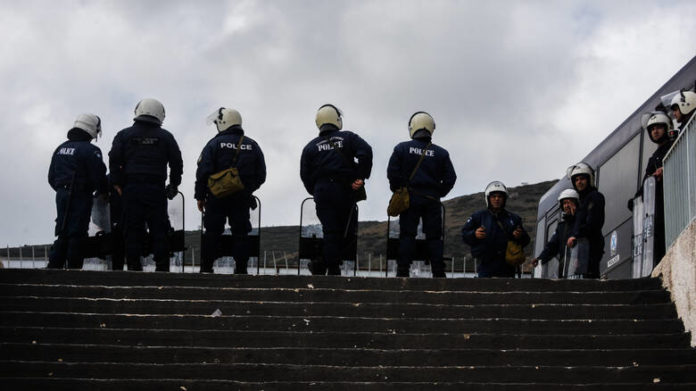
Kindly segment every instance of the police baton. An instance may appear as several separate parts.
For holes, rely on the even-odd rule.
[[[58,236],[62,235],[68,220],[69,214],[70,209],[73,196],[75,182],[76,174],[76,170],[72,176],[69,189],[68,198],[64,211],[64,217],[61,223],[60,229],[58,233]]]

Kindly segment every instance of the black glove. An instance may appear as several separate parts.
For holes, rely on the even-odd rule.
[[[165,190],[166,196],[169,200],[173,200],[176,196],[178,194],[178,190],[177,186],[170,184],[166,186]]]

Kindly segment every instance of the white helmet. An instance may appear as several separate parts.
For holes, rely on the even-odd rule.
[[[506,187],[502,182],[498,181],[493,181],[486,186],[485,192],[485,196],[486,206],[489,207],[489,197],[492,193],[496,192],[500,192],[504,194],[504,198],[506,202],[509,195],[508,191]]]
[[[215,123],[217,127],[218,132],[222,132],[232,126],[236,125],[241,126],[242,124],[242,119],[240,114],[237,110],[221,107],[210,115],[209,115],[207,119],[207,123],[210,124]]]
[[[135,115],[134,120],[138,120],[155,123],[161,125],[164,120],[165,116],[165,110],[163,105],[158,100],[154,99],[147,98],[140,101],[136,106],[134,111]]]
[[[572,189],[564,189],[560,194],[558,198],[559,203],[562,209],[562,201],[566,199],[571,199],[575,200],[576,204],[579,204],[579,195],[576,190]]]
[[[643,114],[641,121],[643,127],[646,131],[653,142],[660,142],[660,140],[655,140],[652,138],[651,129],[654,125],[663,124],[665,128],[665,134],[663,137],[669,135],[672,129],[672,120],[664,112],[660,111],[654,111],[652,112]]]
[[[318,128],[321,129],[322,126],[326,124],[331,124],[337,127],[339,130],[342,129],[342,112],[338,108],[331,104],[325,104],[320,107],[317,112],[315,121]]]
[[[673,110],[677,107],[683,115],[687,115],[696,109],[696,92],[680,90],[672,99],[670,108]]]
[[[420,111],[415,113],[410,117],[408,126],[410,137],[413,138],[415,133],[420,130],[425,129],[432,135],[436,127],[435,122],[431,115],[426,112]]]
[[[584,162],[581,162],[571,166],[567,170],[567,176],[573,183],[573,177],[584,174],[589,176],[589,185],[594,187],[595,180],[593,168],[588,164]]]
[[[88,133],[92,138],[96,139],[101,133],[101,121],[99,116],[92,114],[87,113],[83,114],[80,114],[76,119],[73,127],[81,129]]]

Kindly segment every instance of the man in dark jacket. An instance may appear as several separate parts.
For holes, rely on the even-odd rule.
[[[199,210],[204,213],[203,222],[205,229],[202,241],[201,273],[212,273],[214,261],[219,257],[218,246],[219,240],[224,231],[225,223],[228,219],[231,229],[233,244],[233,255],[235,262],[235,274],[247,274],[247,265],[249,256],[248,241],[248,234],[251,230],[250,215],[249,209],[256,207],[253,193],[266,181],[266,168],[264,156],[258,144],[252,139],[246,136],[242,126],[242,119],[240,113],[233,109],[221,108],[208,118],[210,123],[215,123],[219,133],[206,144],[199,158],[196,174],[195,195]],[[226,197],[218,198],[209,191],[208,180],[211,175],[232,167],[236,167],[244,188]]]
[[[579,196],[576,190],[570,189],[566,189],[561,192],[558,198],[562,212],[562,217],[556,228],[555,232],[546,244],[541,254],[532,260],[532,264],[535,268],[540,261],[545,264],[554,257],[560,255],[557,276],[562,279],[565,275],[563,266],[570,261],[565,257],[567,240],[571,236],[575,220],[575,215],[579,202]]]
[[[391,190],[395,191],[400,188],[407,187],[409,192],[409,207],[399,215],[400,232],[397,277],[408,277],[413,254],[415,250],[415,239],[419,222],[422,218],[423,224],[423,232],[426,236],[428,251],[433,277],[445,278],[443,255],[443,240],[441,206],[440,198],[446,196],[455,184],[456,176],[448,151],[441,147],[432,143],[432,135],[436,126],[432,117],[426,112],[416,112],[410,118],[408,128],[412,140],[400,143],[395,147],[388,164],[387,173]]]
[[[170,227],[167,209],[167,198],[172,199],[177,195],[183,169],[183,163],[180,150],[172,134],[161,127],[165,114],[163,105],[155,99],[144,99],[136,105],[134,123],[131,127],[123,129],[115,136],[109,156],[109,167],[115,191],[122,195],[124,214],[123,224],[126,248],[126,258],[129,270],[142,270],[141,255],[143,251],[146,223],[150,233],[155,264],[157,271],[169,271],[169,253],[167,235]],[[165,186],[167,178],[167,165],[170,169],[169,184]]]
[[[654,222],[653,226],[654,230],[653,253],[654,267],[665,254],[664,200],[663,183],[663,160],[672,145],[673,139],[669,136],[672,131],[672,121],[664,112],[658,111],[644,114],[642,119],[643,125],[652,142],[659,145],[647,162],[645,174],[642,183],[651,176],[655,178],[656,187],[655,189]],[[643,192],[642,184],[633,198],[642,196]],[[628,205],[629,209],[633,211],[633,199],[630,199]]]
[[[55,232],[57,237],[50,251],[48,268],[63,268],[67,260],[68,268],[83,268],[83,258],[81,244],[83,239],[87,237],[92,206],[92,194],[96,191],[106,198],[107,190],[106,168],[103,162],[101,150],[90,142],[101,134],[101,122],[98,116],[91,114],[81,114],[76,120],[73,127],[68,132],[67,136],[68,140],[60,145],[54,152],[49,168],[48,179],[49,184],[56,192],[56,200],[57,214]]]
[[[340,275],[340,257],[348,243],[345,236],[357,222],[353,212],[360,193],[364,194],[364,182],[370,175],[372,167],[372,150],[369,144],[356,134],[349,131],[342,131],[342,114],[339,109],[329,103],[320,107],[316,115],[316,124],[319,129],[319,136],[313,139],[304,147],[301,158],[300,176],[305,188],[314,198],[317,215],[322,224],[323,234],[323,261],[314,260],[310,270],[315,274]]]
[[[605,203],[604,197],[597,189],[594,185],[594,169],[586,163],[582,162],[568,168],[568,176],[573,184],[574,188],[578,193],[580,197],[580,204],[576,212],[575,223],[571,234],[566,243],[568,247],[572,248],[577,244],[579,239],[587,239],[589,246],[589,259],[587,272],[583,274],[583,278],[599,278],[599,268],[601,259],[604,252],[604,238],[602,232],[605,215],[604,211]]]
[[[471,248],[471,252],[477,263],[478,277],[514,277],[516,267],[507,263],[505,259],[507,244],[510,240],[517,242],[522,248],[530,242],[530,237],[523,227],[521,218],[517,215],[506,210],[505,206],[508,196],[508,190],[502,182],[494,181],[485,188],[485,197],[487,209],[476,212],[467,220],[462,230],[462,238]]]
[[[670,108],[679,126],[679,132],[683,131],[696,110],[696,92],[690,91],[680,90],[672,97]]]

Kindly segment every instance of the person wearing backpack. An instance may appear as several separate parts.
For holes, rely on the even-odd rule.
[[[417,229],[420,221],[422,220],[433,277],[444,278],[443,243],[442,220],[440,198],[446,196],[453,187],[457,177],[447,150],[432,143],[432,135],[436,126],[434,120],[430,114],[420,111],[410,117],[408,127],[411,140],[400,143],[395,147],[388,164],[387,175],[391,190],[396,193],[402,189],[406,191],[402,197],[407,197],[408,201],[404,210],[388,211],[390,215],[398,213],[400,226],[399,243],[399,254],[397,262],[397,277],[408,277],[413,254],[415,250]]]
[[[256,203],[253,194],[266,180],[266,167],[263,153],[257,142],[246,136],[242,126],[241,114],[236,110],[222,107],[208,117],[209,124],[215,123],[218,133],[204,147],[198,160],[194,197],[197,201],[198,208],[203,214],[204,232],[201,247],[201,273],[212,273],[214,261],[218,258],[218,244],[227,220],[231,228],[233,247],[232,251],[235,262],[235,274],[247,274],[247,266],[249,255],[248,234],[251,230],[250,208],[255,209]],[[220,178],[220,183],[215,182],[212,178]]]
[[[478,277],[514,277],[517,268],[521,260],[510,259],[509,248],[516,247],[521,248],[529,244],[531,239],[523,227],[521,218],[517,215],[506,210],[505,206],[508,198],[508,190],[502,182],[495,181],[488,184],[485,190],[486,209],[475,212],[466,222],[462,229],[462,240],[471,247],[471,253],[477,262]],[[522,253],[522,262],[524,257]]]
[[[302,151],[300,166],[300,176],[306,191],[314,197],[317,216],[322,224],[323,236],[323,260],[312,260],[310,267],[312,274],[321,275],[340,275],[341,254],[348,244],[347,233],[358,222],[353,212],[358,201],[365,199],[365,181],[371,174],[373,153],[371,146],[356,133],[342,129],[343,124],[342,113],[335,105],[325,104],[320,107],[316,114],[315,122],[320,134],[311,140]]]

